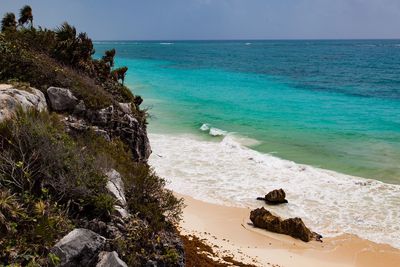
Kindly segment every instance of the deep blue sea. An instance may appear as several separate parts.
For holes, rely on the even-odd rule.
[[[129,66],[127,82],[135,94],[143,96],[145,100],[143,107],[150,107],[150,133],[189,133],[199,135],[223,136],[231,132],[246,139],[245,144],[258,151],[273,154],[278,157],[309,165],[353,175],[376,179],[390,183],[400,184],[400,40],[363,40],[305,41],[193,41],[143,42],[123,41],[95,42],[98,56],[106,49],[117,48],[116,64]]]

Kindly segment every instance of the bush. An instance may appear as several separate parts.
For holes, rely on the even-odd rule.
[[[96,158],[76,143],[70,136],[65,133],[57,115],[53,115],[32,111],[26,113],[19,111],[16,117],[0,124],[0,148],[2,152],[0,156],[0,185],[10,189],[13,193],[22,194],[27,192],[37,198],[43,197],[43,191],[47,192],[60,204],[67,205],[70,213],[89,217],[93,216],[108,217],[112,210],[112,206],[109,199],[104,195],[108,193],[105,188],[107,180],[102,169],[95,165]]]
[[[77,142],[86,147],[87,151],[97,159],[96,165],[101,166],[106,169],[115,169],[122,175],[124,182],[127,201],[129,210],[138,214],[141,219],[145,219],[150,225],[153,231],[157,231],[165,227],[175,224],[180,220],[184,200],[176,198],[170,190],[165,189],[165,180],[157,176],[152,169],[147,164],[135,162],[131,159],[131,153],[128,147],[119,139],[115,139],[109,142],[94,133],[77,136]]]

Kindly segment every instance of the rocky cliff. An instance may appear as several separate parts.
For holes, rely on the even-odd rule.
[[[182,243],[176,231],[173,227],[165,225],[161,227],[153,228],[147,218],[151,214],[142,214],[138,216],[139,211],[134,209],[129,203],[133,199],[131,190],[126,191],[125,178],[115,169],[100,168],[106,178],[105,188],[113,203],[112,213],[105,217],[87,217],[83,215],[70,221],[75,226],[63,237],[55,238],[53,247],[49,248],[47,260],[41,259],[41,265],[71,266],[184,266],[184,252]],[[64,130],[69,136],[96,135],[107,143],[117,139],[122,141],[130,153],[131,161],[146,165],[147,160],[151,152],[145,123],[138,120],[132,110],[136,108],[130,103],[117,103],[98,110],[86,108],[85,102],[77,97],[67,88],[50,87],[44,93],[32,87],[20,87],[7,84],[0,84],[0,123],[6,127],[9,121],[16,119],[21,113],[30,112],[39,112],[53,114],[64,126]],[[19,260],[7,253],[2,256],[3,264],[10,264]],[[8,173],[0,171],[0,184],[6,185]],[[4,167],[5,154],[0,159],[0,169]],[[42,190],[47,190],[45,181],[41,184]],[[143,252],[142,244],[149,246],[147,251]],[[128,254],[133,252],[134,258]],[[147,201],[137,199],[134,201]],[[61,200],[58,205],[63,205]],[[134,250],[140,248],[139,252]]]

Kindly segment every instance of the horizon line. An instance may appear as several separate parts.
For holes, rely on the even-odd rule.
[[[93,41],[98,42],[118,41],[133,42],[168,42],[175,41],[173,42],[192,41],[359,41],[382,40],[400,40],[400,36],[399,38],[284,38],[280,39],[276,38],[266,39],[213,39],[93,39]]]

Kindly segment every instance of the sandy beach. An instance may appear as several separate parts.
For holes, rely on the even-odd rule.
[[[184,197],[186,206],[183,213],[183,219],[180,225],[182,233],[188,235],[192,234],[204,239],[206,243],[213,247],[221,256],[232,256],[236,260],[249,264],[260,266],[310,267],[315,266],[333,267],[346,266],[368,267],[391,266],[396,267],[400,264],[400,250],[384,244],[378,244],[346,234],[333,238],[324,238],[323,243],[317,242],[305,243],[287,236],[272,233],[253,227],[249,219],[250,209],[229,207],[202,202],[191,197],[177,194],[178,197]]]

